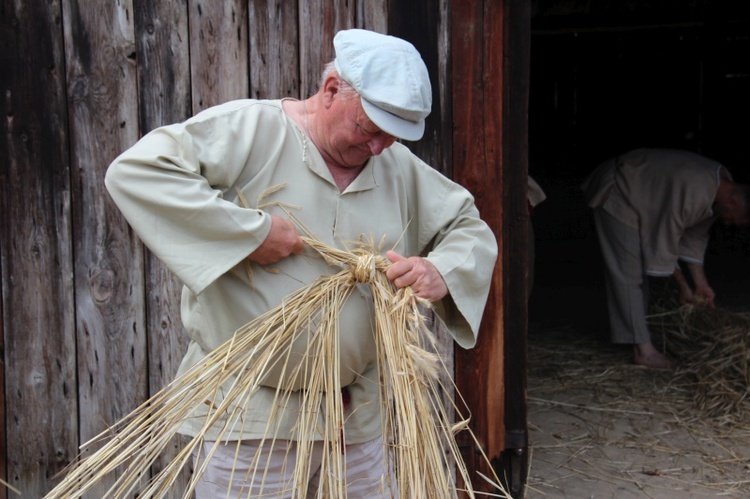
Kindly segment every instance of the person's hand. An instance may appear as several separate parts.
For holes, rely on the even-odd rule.
[[[265,265],[275,263],[292,254],[298,254],[302,252],[303,248],[303,243],[297,232],[293,223],[275,215],[271,215],[272,224],[271,229],[266,238],[260,246],[247,257],[258,264]]]
[[[680,305],[690,304],[694,302],[694,294],[692,290],[691,290],[689,286],[680,286],[679,297],[679,301]]]
[[[393,263],[386,272],[386,277],[399,288],[410,286],[415,295],[433,302],[441,299],[448,294],[448,288],[443,278],[433,264],[421,257],[411,257],[407,258],[393,251],[387,251],[386,256]]]
[[[715,307],[715,294],[712,288],[707,285],[702,286],[697,286],[693,294],[694,295],[693,300],[694,303],[711,307]]]

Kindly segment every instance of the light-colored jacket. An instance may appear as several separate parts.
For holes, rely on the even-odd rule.
[[[337,272],[308,249],[301,255],[293,255],[271,266],[273,272],[253,264],[252,283],[244,267],[246,257],[262,243],[270,229],[270,214],[285,216],[278,204],[292,205],[297,216],[323,243],[343,248],[362,237],[407,256],[422,255],[434,264],[443,277],[451,294],[444,301],[447,323],[458,344],[469,349],[475,344],[497,253],[497,243],[491,230],[480,218],[470,193],[415,157],[406,147],[397,143],[370,160],[354,182],[340,192],[319,152],[282,110],[281,101],[238,100],[209,109],[182,123],[156,129],[116,159],[107,170],[106,185],[120,210],[149,249],[183,281],[182,320],[191,341],[179,372],[186,370],[230,338],[237,329],[276,306],[292,292],[313,282],[317,277]],[[376,355],[372,332],[373,305],[368,287],[360,284],[342,311],[340,338],[342,384],[349,387],[353,411],[347,421],[347,443],[359,443],[377,437],[380,433]],[[272,411],[272,401],[279,379],[275,373],[249,403],[242,434],[234,438],[257,438],[262,435]],[[304,393],[295,391],[285,411],[277,417],[279,438],[289,438]],[[201,408],[183,428],[185,434],[194,434],[200,424]],[[244,209],[235,190],[239,189],[256,209]],[[282,185],[281,189],[264,198],[264,191]]]

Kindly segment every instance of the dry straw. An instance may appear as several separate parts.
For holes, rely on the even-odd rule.
[[[674,382],[683,384],[691,390],[696,406],[719,425],[731,426],[745,425],[750,411],[750,323],[750,314],[726,309],[688,305],[680,307],[659,305],[648,320],[654,332],[663,334],[666,346],[678,361]]]
[[[375,336],[378,350],[381,414],[385,454],[392,460],[385,483],[397,483],[399,497],[442,499],[459,495],[452,469],[462,476],[469,497],[475,497],[470,477],[454,438],[458,430],[471,432],[458,407],[444,407],[443,395],[447,388],[441,380],[452,379],[440,357],[437,341],[419,308],[430,305],[415,296],[409,288],[397,290],[384,275],[390,263],[376,251],[372,243],[358,245],[348,252],[324,244],[303,229],[303,240],[340,272],[322,277],[287,297],[282,304],[239,329],[232,338],[112,427],[83,446],[91,455],[74,464],[60,484],[46,496],[50,498],[80,497],[100,482],[115,479],[106,497],[174,497],[177,479],[184,467],[192,464],[192,453],[203,446],[208,429],[218,430],[219,437],[203,461],[198,461],[182,497],[190,497],[208,459],[219,446],[237,444],[224,438],[232,431],[242,431],[244,410],[270,369],[281,369],[289,383],[302,379],[307,392],[295,428],[298,450],[292,479],[286,495],[304,498],[314,440],[323,441],[326,450],[322,465],[319,497],[346,498],[345,465],[341,452],[345,418],[339,374],[338,313],[355,286],[364,282],[371,288],[376,312]],[[163,470],[149,479],[149,470],[193,411],[204,404],[209,408],[201,428]],[[247,479],[247,497],[256,497],[264,483],[264,464],[257,455]],[[291,360],[291,345],[300,340],[308,344],[303,363]],[[277,388],[275,407],[281,412],[288,405],[290,391],[282,385]],[[278,445],[272,416],[261,447]],[[499,497],[507,497],[496,475],[491,478]],[[455,411],[460,422],[453,424],[451,415]]]
[[[750,497],[750,483],[748,479],[748,457],[750,453],[750,428],[746,415],[742,426],[718,426],[717,421],[695,408],[693,380],[674,381],[676,371],[657,371],[632,364],[632,349],[608,343],[594,331],[587,332],[572,324],[551,322],[546,319],[530,327],[529,346],[529,405],[530,449],[533,459],[526,486],[529,497],[560,497],[576,489],[579,497],[697,497]],[[672,316],[674,309],[668,309],[669,322],[682,319]],[[678,359],[679,372],[685,359]]]
[[[0,486],[6,487],[9,490],[15,494],[20,496],[22,492],[18,489],[10,485],[9,483],[2,479],[0,479]]]

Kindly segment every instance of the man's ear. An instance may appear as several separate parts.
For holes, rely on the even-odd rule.
[[[329,74],[324,81],[322,87],[322,91],[323,103],[325,107],[330,107],[335,99],[339,91],[339,80],[337,74]]]

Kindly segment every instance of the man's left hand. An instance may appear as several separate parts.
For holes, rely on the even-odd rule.
[[[443,278],[433,264],[421,257],[405,257],[393,251],[387,251],[386,256],[393,263],[386,272],[386,276],[399,288],[410,286],[417,297],[426,299],[432,302],[440,300],[448,294],[448,288]]]

